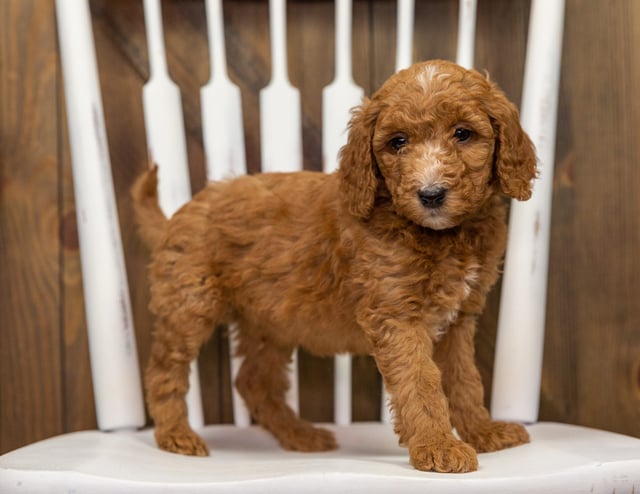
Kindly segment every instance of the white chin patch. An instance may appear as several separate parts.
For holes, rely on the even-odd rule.
[[[435,230],[441,230],[451,228],[455,225],[448,216],[438,212],[438,209],[433,211],[428,211],[423,220],[421,224],[425,227]]]

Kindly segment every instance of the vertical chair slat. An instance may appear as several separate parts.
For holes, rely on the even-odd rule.
[[[270,28],[272,73],[270,83],[260,91],[260,127],[262,172],[280,172],[301,170],[303,161],[300,92],[289,83],[287,68],[286,19],[286,0],[270,0]],[[281,135],[286,135],[288,139],[282,139]]]
[[[545,321],[550,227],[556,126],[564,12],[564,0],[534,0],[531,9],[524,82],[521,118],[523,126],[532,139],[537,151],[540,176],[535,183],[533,195],[529,201],[521,203],[514,201],[511,208],[510,227],[503,280],[493,380],[492,413],[496,418],[529,422],[537,421],[538,414]]]
[[[158,192],[160,205],[166,217],[171,217],[182,205],[190,200],[191,192],[181,98],[179,89],[169,76],[167,68],[164,44],[160,0],[144,0],[144,14],[149,49],[150,71],[150,78],[143,88],[143,108],[149,160],[150,164],[158,164]],[[189,389],[186,397],[190,425],[194,428],[202,428],[204,421],[197,361],[192,361],[189,379]]]
[[[246,173],[246,161],[240,89],[229,80],[226,63],[226,52],[224,36],[223,11],[221,0],[205,0],[208,31],[211,74],[209,82],[201,89],[202,122],[207,174],[208,180],[220,180]],[[232,400],[234,424],[241,427],[245,427],[251,424],[250,414],[236,388],[232,386]],[[229,343],[232,385],[235,380],[242,362],[242,357],[236,355],[235,326],[229,328]]]
[[[301,170],[303,165],[300,92],[289,83],[287,66],[286,23],[286,0],[270,0],[270,28],[272,72],[269,84],[260,91],[260,127],[262,172],[289,172]],[[290,386],[287,396],[287,402],[295,412],[299,412],[297,358],[297,350],[293,350],[290,368]],[[287,139],[282,140],[281,135],[286,135]]]
[[[413,62],[414,21],[414,0],[398,0],[397,6],[396,61],[395,68],[396,72],[402,69],[409,67]]]
[[[340,148],[347,142],[347,124],[350,118],[350,110],[361,103],[364,94],[363,89],[354,83],[352,73],[352,43],[351,39],[352,27],[352,0],[336,0],[335,13],[335,72],[333,81],[323,89],[322,98],[322,148],[323,170],[329,174],[338,168],[338,155]]]
[[[468,69],[473,68],[474,64],[475,33],[476,21],[477,0],[459,0],[459,7],[458,32],[456,62],[460,65]]]
[[[207,0],[205,4],[209,37],[209,49],[211,73],[209,82],[201,89],[202,125],[208,180],[221,180],[246,174],[246,159],[243,124],[241,95],[240,90],[229,78],[226,61],[226,47],[224,35],[223,9],[221,0]]]
[[[334,357],[334,422],[338,425],[347,425],[351,423],[352,419],[352,402],[351,398],[352,394],[352,360],[350,354],[341,354]]]
[[[323,168],[325,172],[331,173],[337,169],[339,149],[347,142],[347,126],[350,116],[351,109],[361,103],[364,91],[354,83],[352,75],[351,37],[352,19],[352,0],[336,0],[335,11],[335,74],[333,82],[323,89],[322,112],[322,134]],[[351,356],[347,354],[334,356],[334,422],[340,425],[350,424],[352,418],[351,391]]]
[[[150,164],[158,164],[158,181],[160,206],[167,217],[171,216],[184,204],[190,200],[191,192],[180,90],[170,77],[167,69],[163,35],[160,0],[144,0],[144,14],[149,52],[150,77],[143,87],[143,106],[147,146]]]
[[[129,294],[111,172],[111,167],[97,69],[91,19],[87,0],[57,0],[56,8],[65,91],[81,258],[84,295],[95,402],[98,425],[101,430],[115,430],[142,427],[145,422],[141,385]]]

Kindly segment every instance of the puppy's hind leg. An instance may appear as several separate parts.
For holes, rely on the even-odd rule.
[[[198,456],[208,456],[208,446],[189,426],[185,397],[189,384],[190,363],[196,358],[202,345],[210,337],[219,321],[221,303],[220,294],[215,285],[215,279],[197,266],[181,266],[179,262],[158,262],[152,268],[152,296],[150,308],[157,315],[150,358],[145,374],[145,389],[149,412],[155,423],[155,436],[158,446],[165,451]],[[173,276],[174,272],[185,273],[190,275]]]
[[[287,373],[287,367],[291,357],[292,349],[281,347],[272,342],[260,339],[241,338],[239,350],[245,357],[236,379],[236,386],[246,403],[254,419],[263,427],[272,433],[284,449],[309,452],[334,450],[337,446],[334,435],[331,431],[313,426],[310,422],[302,419],[286,404],[286,392],[290,385]]]

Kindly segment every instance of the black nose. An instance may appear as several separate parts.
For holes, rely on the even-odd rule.
[[[446,197],[447,193],[447,189],[443,187],[439,186],[431,186],[424,189],[420,190],[418,194],[419,198],[423,205],[427,208],[435,209],[440,207],[444,204]]]

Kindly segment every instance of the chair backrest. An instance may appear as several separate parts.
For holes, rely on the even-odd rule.
[[[145,423],[132,319],[112,182],[89,10],[87,0],[56,0],[71,146],[86,308],[98,424],[103,431],[140,427]],[[504,279],[494,379],[493,414],[498,417],[531,422],[537,419],[545,304],[552,173],[564,5],[564,0],[532,0],[521,119],[537,148],[542,173],[531,201],[512,206],[511,230]],[[159,164],[161,205],[168,216],[191,196],[179,89],[169,77],[164,52],[160,0],[144,0],[151,76],[142,93],[150,162]],[[203,140],[205,148],[207,177],[213,180],[246,173],[240,92],[227,75],[221,0],[205,0],[210,45],[211,79],[201,90]],[[300,94],[290,83],[287,75],[286,38],[286,0],[270,0],[272,80],[260,93],[260,112],[262,169],[266,171],[291,171],[303,168]],[[335,80],[323,91],[323,161],[326,172],[336,168],[338,148],[345,142],[349,111],[363,95],[351,76],[351,0],[336,0],[336,31]],[[398,0],[396,71],[413,63],[413,26],[414,0]],[[457,60],[462,66],[473,67],[476,0],[460,0]],[[351,365],[349,356],[335,357],[335,422],[342,424],[351,422]],[[197,428],[203,424],[197,367],[193,365],[188,401],[191,424]],[[245,426],[251,422],[241,399],[233,393],[234,423]],[[291,406],[297,408],[297,376],[293,357]],[[231,358],[232,376],[237,372],[239,358]],[[382,403],[382,420],[389,420],[386,404]],[[273,129],[288,140],[269,138]],[[533,266],[533,270],[522,270],[520,266]]]

